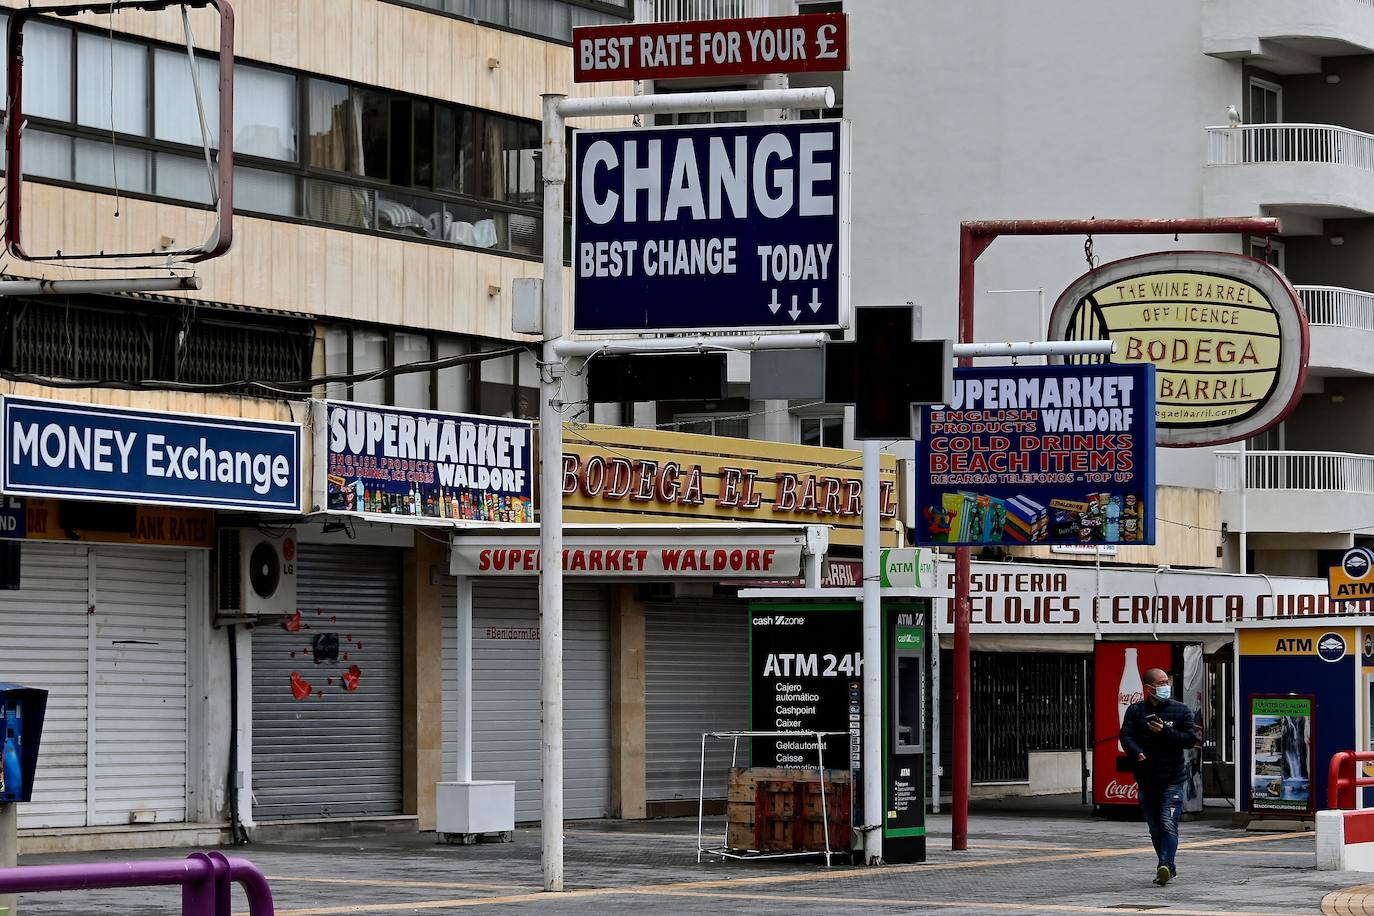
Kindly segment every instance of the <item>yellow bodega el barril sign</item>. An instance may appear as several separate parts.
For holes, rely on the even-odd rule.
[[[1063,362],[1153,363],[1156,367],[1156,420],[1159,445],[1190,446],[1222,443],[1248,437],[1282,420],[1299,400],[1307,364],[1308,342],[1307,322],[1292,286],[1275,268],[1260,260],[1223,252],[1186,251],[1151,254],[1106,264],[1084,275],[1059,297],[1050,320],[1050,337],[1063,340],[1112,340],[1117,348],[1110,357],[1067,357]]]

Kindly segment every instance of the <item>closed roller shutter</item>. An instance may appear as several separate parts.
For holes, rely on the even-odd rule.
[[[185,553],[176,549],[95,548],[96,601],[95,624],[95,757],[92,771],[95,795],[91,825],[185,821],[188,741],[187,628],[187,569]]]
[[[300,544],[298,556],[298,606],[309,629],[291,633],[276,624],[256,628],[253,643],[253,817],[258,820],[357,816],[398,815],[402,810],[402,674],[401,631],[402,598],[400,550],[387,548]],[[316,666],[309,652],[314,635],[335,631],[348,660]],[[355,662],[363,671],[356,692],[345,692],[339,677]],[[307,700],[293,699],[291,673],[296,672],[316,690]]]
[[[708,732],[749,729],[749,619],[746,605],[705,605],[681,603],[646,606],[646,797],[650,802],[697,798],[700,791],[701,735]],[[727,741],[708,741],[706,748],[705,795],[709,798],[724,798],[731,748]],[[747,741],[740,741],[741,765],[748,763]]]
[[[473,759],[474,778],[516,780],[516,820],[538,821],[541,810],[541,727],[537,582],[527,580],[479,580],[474,584]],[[609,599],[605,587],[568,583],[564,597],[564,815],[569,818],[607,817],[610,809],[610,662]],[[456,773],[457,637],[455,590],[451,580],[446,588],[443,640],[444,724],[443,738],[445,779]]]
[[[88,584],[86,547],[36,543],[25,544],[21,554],[21,590],[0,592],[0,679],[49,690],[49,695],[33,799],[17,808],[20,828],[80,827],[86,824],[88,641]]]

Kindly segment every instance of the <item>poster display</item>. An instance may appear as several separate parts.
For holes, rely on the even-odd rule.
[[[1138,804],[1138,789],[1133,768],[1120,743],[1119,736],[1126,709],[1132,704],[1143,699],[1143,673],[1152,668],[1170,669],[1173,645],[1165,642],[1130,643],[1124,642],[1097,642],[1094,646],[1094,732],[1092,777],[1094,806]]]
[[[1251,749],[1250,790],[1251,810],[1257,812],[1311,813],[1314,809],[1313,774],[1315,765],[1314,698],[1310,696],[1278,695],[1251,695],[1249,699],[1251,726]]]
[[[521,523],[533,521],[532,422],[320,400],[313,407],[315,423],[314,505],[319,509],[373,516],[446,519],[458,521]]]
[[[956,369],[951,404],[922,411],[921,439],[917,444],[917,543],[926,546],[1154,544],[1155,540],[1154,425],[1154,367],[1143,365],[993,367]]]

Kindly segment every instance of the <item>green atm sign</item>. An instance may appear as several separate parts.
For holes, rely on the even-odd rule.
[[[896,629],[896,645],[899,650],[921,651],[924,647],[925,633],[922,627],[898,625]]]
[[[933,550],[918,548],[894,548],[882,550],[880,559],[881,569],[881,587],[885,589],[914,588],[930,588],[936,585],[936,556]]]

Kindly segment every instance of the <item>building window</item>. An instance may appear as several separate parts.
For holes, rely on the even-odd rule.
[[[828,416],[826,417],[799,417],[799,443],[805,445],[840,448],[844,446],[843,416]]]
[[[672,428],[678,431],[703,435],[739,438],[748,438],[748,417],[734,415],[704,415],[680,414],[675,417]]]
[[[394,330],[379,326],[332,327],[324,331],[324,358],[326,374],[332,376],[358,376],[350,380],[327,383],[324,394],[327,398],[418,409],[434,409],[457,413],[473,413],[474,374],[482,364],[465,363],[440,369],[426,367],[418,371],[389,373],[381,377],[367,377],[378,370],[429,362],[463,355],[477,348],[472,340],[456,336]],[[495,415],[510,416],[511,388],[507,384],[503,408]],[[511,357],[491,361],[509,366]]]
[[[542,148],[538,123],[399,93],[235,62],[236,208],[243,212],[404,236],[536,258],[542,254]],[[212,178],[205,167],[192,66],[199,83],[212,148],[218,141],[218,64],[212,56],[196,55],[194,66],[183,49],[110,36],[98,30],[40,21],[26,28],[26,114],[36,122],[26,137],[25,172],[29,176],[160,198],[208,208],[213,197]],[[519,11],[499,0],[505,14]]]
[[[577,26],[609,24],[633,19],[633,0],[391,0],[399,4],[428,10],[493,26],[501,27],[566,43],[571,42],[571,30]]]

